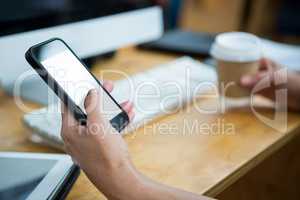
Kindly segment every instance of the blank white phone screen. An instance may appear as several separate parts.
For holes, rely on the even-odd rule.
[[[110,120],[122,112],[122,111],[106,92],[105,92],[94,78],[81,63],[69,50],[65,50],[46,59],[41,62],[48,72],[64,90],[77,106],[79,106],[84,113],[86,114],[84,103],[86,97],[88,93],[91,89],[100,89],[101,93],[101,106],[103,113],[104,117]]]

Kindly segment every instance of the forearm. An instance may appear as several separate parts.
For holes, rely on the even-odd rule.
[[[115,184],[109,187],[110,191],[106,190],[105,193],[109,200],[209,200],[210,198],[188,192],[178,189],[167,186],[153,181],[138,172],[134,169],[129,170],[125,169],[122,175],[115,176]],[[99,188],[100,191],[104,188]]]
[[[160,184],[149,179],[145,177],[143,177],[143,181],[142,186],[143,184],[142,190],[141,190],[137,199],[150,200],[208,200],[211,199],[200,195],[199,195],[189,192],[164,185]]]
[[[97,167],[97,165],[93,165],[93,168],[83,169],[86,173],[88,177],[96,187],[100,191],[110,200],[135,200],[137,196],[142,190],[142,179],[140,175],[133,165],[129,164],[126,162],[118,166],[110,166],[106,174],[102,173]]]

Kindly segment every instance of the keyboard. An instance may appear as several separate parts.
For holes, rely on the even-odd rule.
[[[121,80],[115,82],[112,95],[118,102],[122,102],[126,100],[131,100],[135,106],[135,118],[130,124],[121,134],[127,134],[157,118],[171,113],[183,107],[187,104],[192,101],[193,97],[202,93],[207,92],[207,87],[200,87],[202,82],[216,83],[217,78],[214,67],[204,64],[189,57],[183,57],[170,62],[154,67],[147,71],[133,75],[128,78]],[[59,148],[63,148],[63,143],[60,136],[61,122],[60,106],[56,104],[25,114],[23,118],[25,125],[32,129],[32,140],[42,142],[48,145]]]

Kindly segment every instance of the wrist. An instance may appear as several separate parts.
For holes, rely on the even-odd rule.
[[[103,186],[103,179],[98,180],[102,182],[102,185],[99,181],[99,190],[103,192],[106,197],[111,200],[126,200],[128,199],[133,200],[137,199],[138,200],[141,195],[140,194],[144,185],[144,180],[143,176],[139,173],[131,163],[129,160],[127,163],[127,161],[117,167],[113,167],[108,174],[104,175],[107,176],[107,180],[111,180],[110,184],[105,184],[105,187],[100,187]],[[104,181],[104,182],[109,183],[105,181]]]

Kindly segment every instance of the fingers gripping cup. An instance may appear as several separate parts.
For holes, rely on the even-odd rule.
[[[250,91],[244,88],[240,87],[239,83],[242,75],[249,74],[254,74],[258,71],[259,65],[259,61],[262,56],[262,51],[260,41],[260,39],[254,35],[248,33],[238,32],[231,32],[227,33],[224,33],[217,36],[213,45],[211,49],[211,54],[217,62],[217,69],[219,85],[219,89],[220,95],[230,97],[250,97]]]

